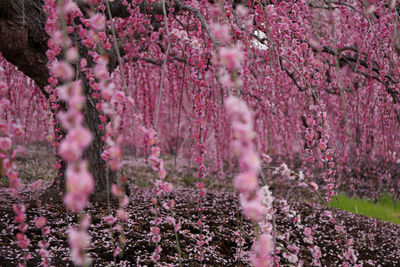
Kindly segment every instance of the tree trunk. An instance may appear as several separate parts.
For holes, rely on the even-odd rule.
[[[94,200],[100,200],[102,201],[107,199],[107,187],[109,186],[107,183],[107,175],[109,175],[110,182],[116,182],[116,177],[115,172],[106,169],[106,162],[102,159],[101,155],[105,146],[105,144],[100,137],[105,134],[101,132],[98,126],[102,124],[101,123],[99,113],[95,105],[95,101],[91,98],[90,87],[87,80],[83,77],[85,75],[81,73],[82,85],[83,85],[85,93],[88,98],[83,112],[85,120],[84,121],[86,127],[92,132],[93,136],[93,140],[90,146],[85,152],[84,156],[89,162],[89,168],[94,178],[95,182],[95,191],[91,198]]]
[[[3,163],[3,159],[1,157],[0,159],[0,178],[3,178],[5,175],[5,171]]]
[[[115,173],[111,171],[107,171],[106,163],[101,156],[105,145],[101,138],[103,134],[98,127],[101,123],[99,116],[100,114],[96,108],[96,101],[91,97],[89,84],[83,73],[80,73],[80,77],[85,94],[87,98],[87,101],[83,111],[84,117],[84,124],[91,132],[93,136],[93,140],[90,146],[85,150],[84,157],[89,161],[89,169],[92,174],[95,181],[95,192],[91,196],[91,201],[103,201],[107,200],[107,175],[109,175],[109,183],[117,181]],[[66,167],[65,162],[61,160],[61,168],[59,169],[59,173],[52,185],[42,196],[42,201],[47,202],[55,201],[60,203],[62,194],[65,190],[65,183],[64,174]],[[63,138],[66,134],[62,132],[60,134]]]
[[[45,31],[46,16],[42,8],[43,4],[43,0],[0,0],[0,51],[7,60],[16,66],[26,75],[33,79],[39,87],[44,95],[48,98],[48,93],[43,89],[48,83],[49,73],[46,65],[47,61],[46,52],[48,48],[47,43],[49,38]],[[101,139],[102,134],[97,126],[100,125],[99,113],[96,108],[94,99],[91,98],[90,87],[84,74],[80,73],[80,77],[85,94],[87,98],[87,102],[83,112],[85,118],[84,122],[86,127],[92,132],[93,138],[93,142],[84,154],[89,163],[91,172],[95,181],[95,191],[91,198],[93,200],[105,200],[107,195],[107,187],[106,176],[109,172],[110,177],[110,181],[115,181],[116,174],[106,171],[106,164],[101,155],[104,147],[104,143]],[[45,192],[42,196],[43,202],[61,202],[63,193],[65,190],[65,184],[64,173],[66,166],[65,162],[61,161],[61,167],[59,170],[59,176],[55,178],[53,184]],[[111,72],[117,65],[115,55],[110,55],[110,63],[109,68]],[[61,132],[61,137],[65,137],[65,133]],[[87,52],[81,57],[88,57]]]

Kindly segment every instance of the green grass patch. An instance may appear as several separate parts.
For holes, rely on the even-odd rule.
[[[0,175],[0,185],[7,187],[9,187],[9,179],[6,177],[1,177]]]
[[[343,194],[339,194],[337,197],[332,199],[332,203],[333,207],[343,210],[345,210],[353,213],[375,218],[394,223],[400,224],[400,202],[398,201],[394,204],[392,197],[387,194],[383,195],[376,203],[374,201],[367,199],[352,198],[347,196]]]

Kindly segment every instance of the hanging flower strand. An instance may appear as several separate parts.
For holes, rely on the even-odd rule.
[[[271,266],[273,261],[272,257],[273,243],[271,233],[271,229],[268,224],[261,222],[267,218],[272,218],[272,208],[268,206],[268,209],[264,204],[264,192],[269,193],[269,189],[265,187],[261,191],[259,187],[258,174],[260,170],[260,160],[254,149],[252,141],[254,137],[252,118],[251,112],[243,101],[236,97],[230,95],[224,104],[231,118],[233,134],[234,138],[232,146],[234,151],[238,156],[239,168],[242,172],[234,178],[234,187],[240,193],[239,197],[244,216],[255,224],[258,223],[262,226],[261,230],[253,245],[253,252],[251,258],[252,264],[256,267]],[[271,204],[272,200],[267,202]]]

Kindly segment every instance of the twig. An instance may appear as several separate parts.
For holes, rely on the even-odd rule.
[[[166,64],[170,50],[171,45],[170,42],[169,32],[168,25],[168,18],[166,12],[165,4],[165,0],[162,0],[162,7],[164,16],[165,28],[166,29],[168,45],[163,64],[163,68],[161,77],[159,93],[155,119],[154,128],[156,130],[159,117],[159,113],[161,104],[162,93],[163,85],[164,78],[166,70]]]
[[[183,3],[179,0],[174,0],[175,3],[183,10],[187,10],[191,12],[199,19],[201,23],[203,28],[205,28],[206,31],[210,39],[213,43],[215,47],[216,51],[218,51],[218,44],[216,40],[212,34],[210,29],[204,17],[199,10],[192,7]]]

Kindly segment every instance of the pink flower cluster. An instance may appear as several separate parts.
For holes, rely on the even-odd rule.
[[[9,189],[11,193],[15,196],[19,195],[18,194],[18,189],[20,186],[20,182],[19,177],[14,161],[14,159],[17,154],[17,150],[10,152],[11,148],[11,139],[7,137],[2,139],[7,141],[7,145],[3,145],[3,148],[0,148],[0,157],[3,161],[3,167],[5,171],[6,176],[8,177],[9,183]],[[9,146],[8,144],[10,141],[10,148],[7,150],[2,150]]]
[[[94,44],[94,40],[101,39],[101,34],[97,32],[103,29],[105,24],[105,19],[103,15],[92,14],[91,18],[88,22],[83,18],[82,13],[75,2],[68,0],[59,3],[53,0],[46,0],[43,8],[47,16],[46,31],[50,37],[48,44],[49,50],[45,53],[48,57],[48,67],[50,71],[49,85],[45,89],[50,93],[51,107],[54,112],[58,112],[57,116],[67,135],[63,138],[61,129],[54,129],[57,134],[55,143],[61,158],[67,162],[67,167],[65,173],[67,191],[64,197],[64,202],[67,208],[76,213],[82,211],[86,206],[90,195],[94,190],[94,181],[89,169],[88,162],[82,158],[84,152],[92,142],[92,133],[83,126],[83,110],[86,100],[80,80],[76,80],[73,64],[77,62],[79,56],[78,49],[74,47],[69,35],[75,30],[75,26],[69,26],[75,19],[80,19],[82,24],[77,27],[83,43],[90,48],[90,43]],[[86,231],[90,221],[85,217],[81,221],[81,230],[70,229],[69,234],[69,240],[72,259],[76,265],[85,265],[90,261],[85,255],[84,249],[89,245],[90,238]],[[59,112],[61,102],[67,103],[67,111]],[[56,59],[62,49],[66,52],[64,60]],[[90,28],[91,23],[93,30],[87,31],[83,26]],[[45,243],[42,248],[47,248]],[[62,167],[58,163],[56,167]],[[81,63],[81,67],[86,65]],[[57,87],[54,91],[52,87]]]
[[[28,230],[28,226],[25,222],[26,218],[25,211],[25,206],[21,204],[22,205],[13,204],[13,209],[16,214],[15,220],[18,224],[18,228],[20,232],[20,233],[17,234],[17,244],[19,248],[25,249],[29,247],[30,241],[26,235],[24,233]]]
[[[83,125],[83,116],[81,111],[85,103],[86,98],[83,93],[81,81],[74,81],[75,72],[72,64],[76,59],[76,48],[72,47],[72,42],[67,33],[71,33],[67,28],[65,32],[60,31],[60,21],[57,16],[62,13],[66,22],[82,14],[76,4],[70,0],[65,1],[60,6],[53,0],[46,0],[43,8],[47,14],[46,31],[50,36],[49,45],[49,49],[46,53],[49,59],[48,65],[50,72],[49,82],[51,86],[47,86],[46,90],[51,93],[50,98],[53,101],[52,108],[56,112],[60,106],[58,101],[64,101],[68,106],[67,112],[59,112],[57,116],[67,133],[64,139],[58,143],[62,136],[55,137],[59,155],[67,162],[67,169],[65,173],[67,188],[67,192],[64,197],[64,201],[68,209],[78,212],[86,207],[89,195],[94,191],[94,183],[92,175],[88,172],[88,164],[84,161],[80,161],[84,151],[90,144],[92,140],[92,135]],[[62,48],[66,50],[67,60],[57,60],[56,56],[60,53]],[[54,90],[50,87],[58,84],[60,85]],[[60,133],[60,129],[56,129],[56,133]]]
[[[254,150],[252,141],[254,136],[253,128],[252,115],[244,102],[235,97],[231,96],[225,102],[226,109],[231,118],[233,135],[234,136],[233,145],[233,149],[238,156],[239,166],[242,172],[234,178],[234,185],[236,190],[247,197],[252,195],[259,187],[258,178],[258,174],[260,170],[260,161]],[[260,209],[260,214],[248,219],[252,219],[255,221],[259,221],[264,214],[264,208]],[[263,207],[261,197],[258,202]]]
[[[160,213],[158,205],[158,198],[164,194],[168,196],[168,200],[170,194],[174,188],[172,184],[164,181],[167,173],[164,166],[164,162],[160,155],[159,140],[154,129],[145,127],[145,124],[143,120],[142,116],[136,114],[134,117],[135,121],[141,125],[140,128],[145,135],[147,142],[151,149],[151,153],[148,160],[152,163],[152,169],[157,172],[157,177],[153,183],[153,190],[152,188],[153,197],[151,200],[154,206],[151,212],[155,214],[155,218],[152,222],[153,226],[151,226],[151,240],[156,244],[156,248],[153,253],[151,257],[154,262],[158,263],[162,249],[160,243],[161,239],[160,228],[159,226],[161,222]],[[171,215],[167,221],[172,224],[173,224],[175,232],[179,231],[180,223],[176,223],[176,221],[173,217],[172,210],[175,204],[174,200],[171,200],[162,204],[162,207],[171,213]]]
[[[0,165],[1,163],[0,169],[1,171],[0,176],[4,174],[8,178],[9,184],[9,190],[14,196],[18,198],[18,191],[20,184],[19,176],[15,162],[16,155],[25,155],[25,151],[23,147],[17,146],[13,143],[13,139],[20,137],[23,133],[22,127],[11,118],[8,122],[2,120],[8,118],[5,116],[0,116]],[[26,213],[25,215],[26,208],[24,204],[13,204],[12,207],[15,214],[15,221],[18,225],[18,231],[16,235],[17,246],[22,249],[23,253],[22,259],[23,263],[19,263],[19,266],[25,266],[25,263],[32,257],[27,248],[31,245],[30,240],[27,235],[28,225],[26,222]],[[6,99],[3,94],[5,93],[7,88],[6,84],[0,81],[0,114],[6,114],[5,111],[10,108],[8,101],[3,101]]]
[[[333,150],[329,148],[328,143],[329,135],[328,130],[329,126],[326,118],[325,105],[321,105],[321,107],[310,106],[310,110],[317,114],[315,116],[321,120],[320,126],[315,121],[311,112],[305,115],[305,122],[306,126],[305,133],[305,137],[307,146],[305,160],[308,163],[313,163],[318,160],[321,167],[324,163],[326,167],[322,179],[327,183],[325,186],[325,200],[330,203],[332,196],[336,196],[336,190],[335,179],[336,171],[334,170],[335,164],[333,154],[334,154]],[[314,182],[309,182],[315,191],[318,190],[318,185]],[[319,155],[317,157],[313,154]]]
[[[82,125],[83,121],[83,117],[81,111],[85,102],[85,97],[83,94],[82,86],[80,81],[71,81],[74,77],[74,71],[70,63],[66,61],[56,62],[52,65],[51,70],[52,76],[62,81],[64,84],[57,87],[54,95],[67,103],[69,109],[65,112],[60,112],[58,116],[61,122],[63,128],[67,131],[67,136],[60,142],[58,153],[67,163],[67,169],[65,173],[67,188],[67,192],[64,198],[64,202],[68,208],[74,212],[78,212],[86,207],[89,195],[94,191],[94,183],[93,178],[88,169],[88,163],[81,160],[84,151],[90,144],[92,140],[92,135],[89,130]]]
[[[85,265],[86,266],[90,264],[90,259],[85,255],[84,250],[86,248],[90,245],[90,241],[91,239],[89,235],[88,235],[86,231],[88,229],[78,230],[74,228],[70,228],[68,232],[68,241],[71,251],[71,256],[73,261],[76,265],[81,266]]]
[[[221,64],[223,64],[228,70],[232,70],[237,69],[240,67],[244,57],[243,53],[240,48],[236,47],[228,48],[230,47],[221,47],[219,51],[219,56]]]
[[[152,255],[152,259],[156,264],[160,258],[160,253],[162,250],[159,244],[161,240],[160,229],[159,225],[161,222],[160,214],[158,206],[158,198],[163,192],[170,193],[173,188],[171,184],[165,183],[170,185],[170,187],[167,191],[163,180],[166,176],[166,172],[164,168],[164,164],[162,159],[160,157],[160,149],[158,146],[158,139],[154,130],[150,129],[142,128],[142,130],[147,136],[148,143],[151,147],[151,154],[149,159],[152,163],[152,167],[154,171],[158,172],[157,178],[154,184],[152,191],[153,195],[152,202],[154,204],[154,208],[152,210],[156,217],[152,221],[154,226],[151,227],[151,240],[156,244],[156,248]]]
[[[48,249],[50,245],[50,243],[45,241],[46,240],[41,240],[40,242],[39,240],[39,245],[40,249],[39,250],[39,254],[41,257],[41,265],[47,267],[45,266],[50,266],[50,253]],[[42,216],[35,220],[35,226],[42,231],[42,236],[47,236],[50,232],[50,227],[46,226],[47,222],[46,218]]]
[[[240,194],[240,201],[245,217],[256,223],[260,223],[264,219],[268,211],[270,215],[273,211],[271,207],[272,203],[272,199],[267,200],[268,208],[264,205],[265,198],[264,193],[259,187],[258,174],[260,170],[260,161],[254,149],[252,141],[254,137],[252,117],[251,113],[247,106],[243,101],[236,97],[231,96],[226,99],[225,106],[231,118],[233,135],[234,136],[233,147],[238,156],[239,166],[242,172],[234,178],[234,187]],[[270,232],[263,232],[255,242],[251,259],[252,264],[257,267],[271,266],[273,260],[271,255],[273,246]],[[270,192],[267,187],[264,191]]]
[[[20,183],[18,172],[14,162],[16,155],[24,155],[25,151],[23,147],[13,144],[13,138],[17,138],[21,136],[23,132],[20,125],[15,122],[11,120],[8,124],[5,122],[0,121],[0,164],[3,164],[0,169],[4,170],[4,174],[8,177],[9,183],[9,191],[16,196],[18,195],[18,190]],[[6,108],[3,103],[0,102],[0,112],[3,112]]]
[[[75,162],[74,166],[68,167],[65,174],[66,176],[67,189],[67,193],[64,198],[64,203],[70,210],[74,212],[78,212],[82,210],[86,207],[89,195],[93,192],[94,188],[94,182],[93,178],[91,174],[88,170],[88,165],[87,161]]]
[[[101,100],[96,106],[99,112],[101,112],[105,115],[100,115],[101,125],[99,125],[100,130],[105,129],[105,139],[103,139],[107,145],[102,155],[102,157],[107,163],[111,170],[116,171],[120,170],[122,166],[122,158],[123,154],[120,145],[122,141],[120,133],[123,121],[122,116],[126,106],[131,104],[132,99],[123,92],[117,90],[116,86],[109,76],[108,67],[107,69],[108,60],[106,56],[101,56],[94,52],[90,52],[96,64],[93,69],[93,75],[90,69],[85,68],[87,77],[90,81],[90,85],[95,89],[95,93],[93,93],[92,98],[99,99],[101,95]]]
[[[269,234],[263,233],[257,239],[253,245],[253,253],[250,258],[252,265],[256,267],[269,267],[273,266],[273,263],[271,255],[271,251],[273,251],[273,243],[272,239]]]

